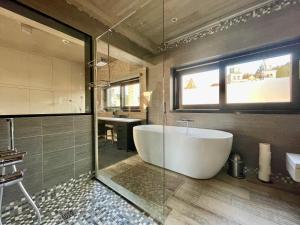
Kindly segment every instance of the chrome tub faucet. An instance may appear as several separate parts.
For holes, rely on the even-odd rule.
[[[178,122],[176,123],[184,123],[186,127],[186,133],[188,136],[188,130],[190,126],[190,123],[194,122],[194,120],[188,119],[181,119],[176,121]]]

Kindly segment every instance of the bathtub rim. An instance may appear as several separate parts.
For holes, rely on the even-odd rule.
[[[185,136],[187,135],[183,133],[178,133],[178,135],[181,135],[187,137],[185,138],[190,138],[206,140],[216,140],[231,139],[233,138],[233,134],[229,132],[221,130],[216,129],[202,128],[190,127],[189,130],[194,129],[202,130],[213,131],[224,134],[224,136],[220,137],[221,136],[209,137],[204,137],[192,135]],[[173,128],[185,128],[187,127],[177,126],[173,126],[165,125],[165,126],[157,124],[151,124],[145,125],[138,125],[133,127],[133,130],[146,131],[146,132],[161,133],[162,136],[163,134],[163,127],[168,128],[166,127]],[[161,130],[142,129],[144,127],[151,127],[149,126],[160,127],[161,127]]]

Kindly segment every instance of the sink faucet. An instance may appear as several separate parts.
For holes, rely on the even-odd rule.
[[[113,117],[117,117],[118,115],[118,114],[117,110],[113,110],[112,113]]]
[[[177,123],[185,123],[186,125],[186,133],[188,136],[188,130],[190,126],[190,123],[194,122],[194,120],[188,119],[180,119],[182,120],[178,120]]]

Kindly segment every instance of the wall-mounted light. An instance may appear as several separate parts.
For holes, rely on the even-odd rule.
[[[21,31],[26,34],[29,35],[33,34],[32,33],[33,27],[32,27],[29,25],[22,23],[21,24]]]
[[[143,107],[144,110],[146,110],[149,105],[151,99],[152,93],[152,91],[146,91],[142,93],[144,94],[143,95],[141,100]]]
[[[146,91],[142,93],[144,94],[143,95],[147,102],[150,102],[152,93],[152,91]]]
[[[172,19],[171,17],[171,22],[174,23],[175,23],[179,20],[178,19],[177,17],[173,17]]]

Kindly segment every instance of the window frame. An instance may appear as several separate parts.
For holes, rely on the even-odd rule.
[[[133,78],[135,79],[130,79],[112,83],[111,86],[104,89],[104,95],[105,105],[104,109],[107,111],[117,110],[121,110],[125,112],[139,112],[141,104],[139,106],[135,106],[129,107],[131,106],[125,106],[125,86],[129,85],[130,84],[139,84],[140,86],[140,79],[138,78]],[[114,86],[120,86],[120,106],[118,107],[107,107],[107,89]]]
[[[173,97],[171,112],[213,112],[236,113],[283,113],[300,113],[300,78],[299,74],[300,66],[300,39],[296,40],[260,48],[253,50],[226,56],[217,59],[204,62],[171,69],[171,77],[172,81],[171,84],[173,89],[172,93]],[[226,66],[248,62],[265,58],[280,56],[286,54],[291,54],[292,59],[291,62],[291,102],[279,103],[281,102],[261,103],[226,103]],[[199,105],[181,105],[181,85],[180,81],[182,75],[205,71],[213,69],[214,68],[219,68],[219,104]]]

